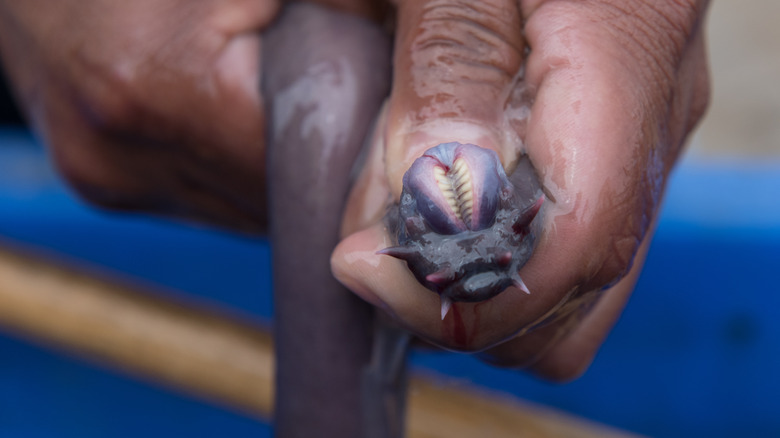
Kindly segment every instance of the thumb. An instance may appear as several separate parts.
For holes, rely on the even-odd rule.
[[[393,87],[388,109],[385,137],[386,151],[385,162],[391,190],[396,200],[400,194],[403,175],[415,159],[430,147],[449,142],[470,143],[495,150],[505,167],[512,166],[520,151],[519,129],[521,120],[506,120],[506,106],[520,100],[512,92],[518,82],[524,51],[521,17],[517,2],[506,0],[490,0],[477,2],[462,0],[400,0],[399,4]]]
[[[528,303],[527,295],[520,293],[504,294],[472,306],[464,302],[453,306],[452,316],[443,321],[441,315],[447,315],[448,304],[416,280],[405,264],[379,251],[393,245],[384,222],[377,218],[388,211],[376,201],[386,202],[389,191],[396,202],[400,199],[404,175],[428,149],[444,143],[470,143],[495,151],[508,174],[514,169],[522,151],[523,105],[521,79],[524,50],[521,15],[516,3],[507,0],[467,1],[399,0],[394,59],[393,89],[377,130],[381,134],[367,160],[360,180],[355,185],[345,215],[345,223],[357,222],[343,227],[346,237],[333,252],[332,265],[335,276],[352,291],[396,317],[401,323],[423,337],[436,343],[454,349],[479,350],[506,339],[516,333],[519,325],[536,320],[549,310],[549,306],[521,306],[516,302]],[[469,312],[455,311],[468,305]]]

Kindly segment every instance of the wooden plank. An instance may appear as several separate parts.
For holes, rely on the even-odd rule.
[[[67,269],[26,256],[0,250],[0,327],[47,344],[67,349],[134,374],[150,377],[163,384],[242,409],[268,416],[272,408],[272,389],[274,361],[271,337],[266,331],[195,307],[166,301],[92,275]]]
[[[615,438],[637,436],[548,408],[522,401],[509,395],[477,388],[471,385],[448,383],[436,378],[416,376],[410,384],[407,418],[408,437],[419,438],[452,437],[508,437],[553,438],[561,437],[572,438]]]
[[[271,418],[273,403],[274,362],[273,341],[260,324],[242,322],[231,316],[189,304],[169,301],[109,280],[7,250],[0,250],[0,326],[6,331],[58,348],[65,349],[130,373],[245,412],[264,420]],[[633,436],[559,412],[469,386],[446,384],[430,377],[415,376],[410,383],[406,434],[412,438],[491,436],[496,438],[521,436],[533,438],[560,437],[582,438],[601,437],[613,438]]]

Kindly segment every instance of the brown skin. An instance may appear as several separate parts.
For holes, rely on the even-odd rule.
[[[701,25],[705,2],[665,2],[661,7],[638,1],[573,1],[519,2],[496,0],[488,2],[446,2],[448,7],[426,9],[436,2],[400,1],[393,91],[375,153],[350,201],[343,240],[332,257],[333,272],[345,285],[368,301],[387,310],[405,326],[436,344],[459,350],[484,352],[485,359],[507,366],[530,366],[539,374],[558,380],[573,378],[586,368],[620,312],[639,273],[666,179],[688,135],[702,115],[708,100],[708,81]],[[439,298],[415,282],[402,262],[374,252],[393,243],[380,220],[382,209],[375,199],[398,199],[403,173],[426,148],[448,141],[470,142],[495,149],[508,170],[522,151],[516,137],[524,139],[526,151],[540,176],[549,198],[543,209],[544,229],[536,252],[520,273],[531,292],[529,297],[511,288],[487,303],[458,303],[444,321],[439,320]],[[533,101],[527,121],[506,118],[507,95]],[[513,81],[522,60],[524,43],[531,48],[523,81]]]
[[[278,10],[278,2],[271,0],[148,0],[125,2],[106,0],[24,1],[4,0],[0,2],[0,54],[18,98],[37,134],[48,144],[61,171],[78,192],[90,201],[109,208],[142,210],[195,219],[247,231],[259,231],[264,227],[266,206],[264,183],[264,111],[259,89],[260,28],[266,27]]]
[[[392,315],[411,330],[436,343],[461,350],[485,352],[485,359],[509,366],[530,366],[538,373],[556,379],[569,379],[584,370],[622,309],[640,269],[665,182],[685,140],[705,110],[709,91],[702,27],[706,1],[653,2],[633,0],[573,1],[442,1],[432,10],[432,1],[398,0],[393,90],[368,161],[345,210],[342,241],[332,257],[333,272],[350,289]],[[248,231],[262,231],[266,219],[263,102],[257,89],[260,33],[277,11],[277,2],[238,0],[169,0],[150,2],[0,0],[0,55],[30,120],[49,145],[63,173],[87,199],[108,207],[139,209],[200,220]],[[448,141],[470,142],[495,149],[509,171],[524,150],[539,173],[549,198],[543,209],[544,228],[536,253],[520,273],[532,295],[510,290],[485,304],[460,304],[441,322],[438,298],[415,282],[401,262],[373,253],[391,243],[380,221],[388,200],[398,199],[403,174],[424,149]],[[376,1],[338,1],[340,7],[380,19]],[[515,116],[524,103],[531,103],[527,119]],[[514,78],[523,64],[526,76],[519,83]],[[454,313],[463,320],[456,328]],[[528,332],[543,320],[548,324]]]

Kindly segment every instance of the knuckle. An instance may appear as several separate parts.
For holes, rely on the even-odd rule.
[[[113,172],[114,168],[101,162],[91,162],[96,157],[72,154],[67,154],[63,156],[59,156],[57,160],[57,166],[61,175],[66,182],[81,199],[95,206],[108,209],[123,210],[135,209],[138,197],[130,191],[118,172]]]
[[[84,86],[79,90],[77,98],[87,123],[95,130],[105,133],[125,133],[132,132],[142,126],[143,120],[149,117],[151,110],[145,97],[144,88],[133,79],[124,77],[114,69],[102,67],[93,67],[88,69],[90,78],[88,81],[79,81]]]

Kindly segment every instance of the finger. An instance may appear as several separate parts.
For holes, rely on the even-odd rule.
[[[392,203],[389,185],[384,170],[384,134],[386,127],[387,104],[385,103],[376,119],[374,128],[368,140],[369,148],[362,164],[362,169],[354,183],[349,195],[343,217],[340,235],[343,238],[354,232],[368,227],[381,221],[387,210],[387,206]]]
[[[397,198],[401,190],[401,178],[414,160],[427,149],[441,143],[456,141],[475,144],[497,151],[505,166],[512,164],[518,155],[520,144],[516,136],[507,135],[504,116],[504,108],[513,84],[519,79],[524,47],[520,14],[516,2],[505,0],[494,0],[478,2],[462,1],[426,1],[406,0],[399,2],[393,88],[389,104],[386,137],[386,168],[392,192]]]
[[[497,151],[505,166],[512,166],[520,152],[521,146],[517,133],[506,123],[505,112],[507,101],[519,78],[523,49],[520,15],[515,3],[510,1],[462,2],[400,1],[394,72],[394,86],[381,127],[384,134],[377,145],[384,146],[384,155],[373,155],[361,181],[369,184],[377,173],[388,179],[381,190],[353,190],[350,206],[360,204],[345,222],[344,233],[354,232],[380,213],[376,205],[366,214],[366,206],[379,199],[384,204],[388,197],[398,199],[403,174],[425,150],[438,144],[454,141],[477,144]],[[402,262],[378,255],[376,251],[389,245],[386,231],[379,225],[347,237],[334,253],[333,270],[339,279],[365,298],[388,309],[411,329],[451,348],[471,348],[475,345],[486,345],[497,338],[510,336],[514,331],[510,324],[486,324],[478,330],[474,325],[475,319],[512,321],[512,307],[498,304],[500,300],[481,307],[480,312],[472,312],[472,306],[456,304],[451,314],[462,317],[456,328],[451,318],[441,322],[439,297],[419,285]],[[461,324],[470,334],[460,337]],[[389,196],[380,196],[382,190],[389,191]]]
[[[533,256],[524,268],[523,277],[531,290],[545,290],[545,306],[554,307],[566,296],[572,297],[599,289],[626,274],[655,211],[665,175],[664,154],[655,150],[659,137],[660,113],[648,111],[643,95],[655,93],[625,65],[634,65],[620,44],[609,38],[607,27],[589,24],[585,8],[550,8],[537,10],[526,22],[526,33],[531,50],[526,67],[526,82],[536,92],[526,133],[527,153],[536,167],[549,198],[544,234]]]
[[[579,377],[587,370],[604,341],[621,314],[635,286],[644,263],[644,255],[637,255],[637,261],[629,273],[610,289],[599,294],[598,300],[590,311],[583,311],[583,315],[578,315],[570,321],[569,330],[561,330],[562,336],[559,342],[550,341],[546,348],[539,350],[545,353],[529,368],[534,373],[547,379],[560,382],[570,381]]]
[[[670,136],[681,119],[687,125],[685,116],[676,117],[672,105],[677,75],[672,43],[655,46],[657,42],[637,41],[635,35],[622,30],[633,29],[651,40],[661,27],[653,27],[639,14],[622,14],[608,8],[572,3],[548,2],[536,9],[526,22],[526,34],[531,51],[526,66],[526,82],[536,92],[526,136],[527,150],[552,201],[547,206],[548,222],[546,232],[533,257],[525,267],[530,282],[544,286],[554,297],[578,284],[580,293],[599,288],[625,275],[657,209],[667,175],[686,135]],[[569,269],[550,269],[557,266]]]
[[[573,379],[582,374],[589,365],[609,332],[617,320],[633,290],[643,266],[649,249],[651,238],[647,237],[641,246],[631,271],[613,287],[601,292],[595,291],[581,296],[566,304],[566,308],[556,312],[555,319],[545,325],[487,351],[481,357],[485,360],[499,366],[530,369],[537,374],[551,380],[564,381]]]
[[[146,211],[187,220],[194,220],[235,230],[255,233],[263,230],[265,221],[262,203],[251,203],[249,194],[263,192],[263,181],[255,178],[232,183],[243,187],[245,199],[238,201],[224,194],[218,188],[224,181],[217,182],[214,177],[201,170],[197,160],[173,150],[151,148],[139,139],[108,136],[96,130],[77,112],[73,112],[68,100],[52,96],[40,114],[41,130],[50,145],[53,158],[63,175],[82,198],[102,207],[117,210]]]
[[[540,9],[529,19],[527,31],[532,50],[527,64],[529,85],[536,93],[526,133],[527,152],[542,177],[549,196],[543,233],[535,254],[520,273],[532,293],[528,298],[511,288],[486,303],[454,305],[451,319],[436,321],[438,307],[427,290],[409,279],[402,262],[385,261],[370,252],[383,237],[378,229],[358,233],[345,240],[336,252],[343,260],[334,262],[334,273],[367,299],[385,305],[408,327],[449,348],[482,349],[551,318],[560,317],[568,301],[604,287],[626,274],[655,210],[671,158],[664,147],[662,123],[668,112],[657,104],[666,91],[654,87],[653,73],[637,73],[649,60],[635,60],[625,41],[615,40],[601,23],[586,15],[582,7],[566,3],[568,7]],[[477,78],[442,68],[438,75],[426,76],[427,70],[434,70],[441,56],[413,57],[415,48],[423,53],[430,47],[423,44],[404,50],[431,29],[421,17],[436,17],[422,6],[416,10],[418,33],[403,27],[403,12],[396,63],[396,83],[388,113],[385,162],[391,191],[397,199],[401,175],[424,149],[445,140],[469,141],[498,150],[506,167],[519,151],[518,143],[504,141],[490,129],[500,125],[503,132],[518,132],[495,122],[506,108],[496,111],[485,97],[498,84],[512,84],[510,80],[488,80],[474,84],[481,92],[473,93],[472,84],[456,87],[454,82]],[[540,331],[528,335],[529,354],[538,355],[554,338],[544,338]],[[415,78],[429,79],[415,85]]]
[[[549,223],[534,256],[524,268],[524,277],[531,288],[541,284],[551,296],[561,296],[568,291],[572,299],[553,314],[558,321],[515,339],[489,352],[491,360],[511,366],[527,366],[535,361],[532,370],[554,379],[574,378],[585,369],[622,309],[636,279],[650,238],[644,234],[656,212],[666,176],[690,127],[689,109],[697,119],[702,111],[693,103],[680,110],[675,107],[678,97],[685,101],[688,90],[674,90],[679,84],[662,80],[651,54],[626,37],[616,38],[614,31],[626,25],[616,24],[612,27],[594,26],[596,16],[605,12],[570,4],[563,6],[551,2],[527,18],[526,33],[532,51],[527,61],[526,80],[537,91],[527,132],[528,154],[536,165],[553,202],[547,203]],[[633,264],[629,274],[605,293],[593,310],[581,321],[581,311],[567,316],[569,309],[591,296],[599,296],[592,292],[622,277]],[[643,241],[643,247],[634,261],[637,245]],[[636,16],[624,15],[616,20],[632,20]],[[644,23],[637,23],[631,28],[640,29]],[[683,72],[682,83],[688,80]]]
[[[66,143],[65,138],[76,136],[79,132],[51,137],[50,144],[59,155],[74,155],[79,149],[90,163],[61,161],[64,171],[80,180],[90,179],[92,187],[118,188],[114,181],[121,175],[134,185],[157,191],[163,199],[166,192],[174,193],[163,213],[181,216],[201,216],[211,223],[213,213],[199,212],[201,205],[211,210],[222,210],[225,223],[255,221],[261,228],[265,222],[264,159],[264,113],[259,90],[259,36],[241,35],[225,41],[225,46],[218,52],[210,53],[193,43],[192,50],[198,50],[205,55],[198,65],[173,63],[150,66],[154,61],[139,58],[136,73],[129,77],[116,74],[115,69],[92,66],[89,62],[70,63],[70,78],[59,78],[46,96],[50,106],[55,100],[71,105],[42,123],[40,128],[49,130],[58,117],[80,117],[86,126],[82,134],[92,141]],[[91,196],[93,190],[83,192],[98,204],[116,207],[103,198]],[[151,177],[156,170],[162,171],[156,182]],[[196,207],[193,212],[180,208],[188,205]],[[118,176],[106,177],[107,170],[112,170]],[[138,179],[138,173],[147,175],[144,181]],[[145,194],[135,191],[139,199]],[[229,168],[229,177],[223,176]],[[161,74],[148,74],[152,70]]]

